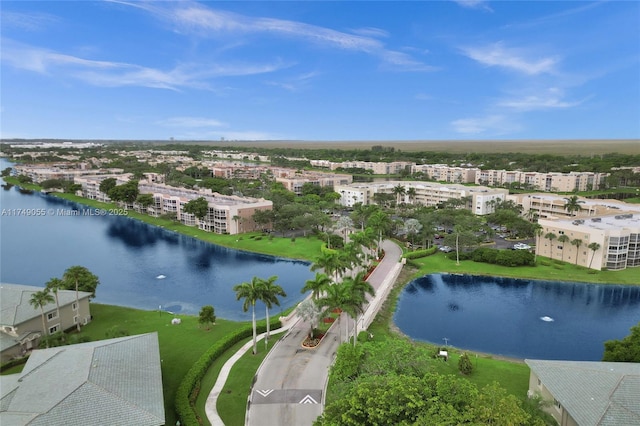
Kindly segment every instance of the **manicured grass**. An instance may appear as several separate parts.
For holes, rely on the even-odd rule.
[[[162,374],[166,421],[166,425],[173,425],[176,421],[174,405],[177,388],[186,373],[200,356],[215,342],[223,336],[243,327],[245,323],[218,320],[214,326],[209,331],[199,326],[197,317],[185,315],[172,315],[155,311],[148,311],[91,303],[91,312],[94,320],[82,329],[81,335],[90,337],[93,341],[107,338],[106,332],[114,327],[121,330],[125,330],[129,335],[133,335],[152,332],[158,332],[158,336],[162,363]],[[171,319],[175,317],[179,317],[183,321],[178,325],[171,325]]]
[[[427,257],[414,260],[415,264],[420,265],[420,269],[416,273],[416,277],[432,273],[447,272],[477,275],[498,276],[515,278],[593,283],[604,284],[623,284],[640,285],[637,268],[630,268],[619,271],[600,271],[592,270],[569,263],[552,260],[539,256],[537,260],[537,266],[509,267],[474,262],[469,260],[465,261],[460,261],[460,265],[456,265],[455,252],[446,254],[440,253]]]
[[[241,426],[245,424],[245,419],[247,400],[252,385],[253,379],[260,365],[270,350],[284,333],[281,333],[276,335],[272,335],[269,340],[268,349],[264,348],[264,341],[258,342],[258,353],[254,356],[251,350],[247,351],[234,365],[231,370],[227,381],[218,398],[217,405],[217,409],[220,416],[227,426]]]

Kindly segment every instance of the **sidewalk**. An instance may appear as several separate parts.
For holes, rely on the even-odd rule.
[[[309,327],[294,314],[283,320],[283,327],[271,332],[276,333],[288,331],[271,350],[259,368],[254,380],[254,384],[250,393],[245,424],[295,425],[300,426],[312,423],[323,410],[324,398],[330,366],[333,362],[337,348],[342,343],[339,329],[335,336],[326,336],[317,349],[303,351],[299,350],[300,342],[300,333],[304,334]],[[394,284],[403,266],[399,261],[403,251],[395,244],[387,240],[383,242],[385,257],[367,280],[376,290],[375,296],[369,300],[364,313],[358,320],[358,329],[361,331],[369,327]],[[234,363],[252,347],[253,342],[249,341],[224,364],[214,386],[207,399],[205,407],[207,417],[213,426],[224,426],[216,408],[217,399],[225,384]],[[258,340],[263,339],[266,332],[258,336]],[[353,333],[352,328],[349,333],[350,338]],[[254,396],[260,399],[253,401]]]

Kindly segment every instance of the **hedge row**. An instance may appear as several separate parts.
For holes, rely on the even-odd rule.
[[[434,246],[428,249],[423,249],[410,252],[404,254],[403,257],[410,260],[412,259],[416,259],[429,256],[435,254],[438,250],[438,246]]]
[[[476,262],[480,262],[512,267],[519,266],[535,266],[535,255],[527,250],[503,250],[488,248],[479,248],[471,252],[459,253],[459,260],[471,260]]]
[[[221,356],[235,344],[247,338],[252,336],[252,325],[250,324],[245,327],[238,330],[224,337],[210,347],[193,365],[189,370],[181,382],[176,394],[175,405],[176,412],[181,424],[185,426],[197,426],[201,424],[192,404],[195,400],[199,391],[200,382],[213,362]],[[257,323],[257,333],[260,334],[266,331],[266,322]],[[270,324],[271,330],[275,329],[281,326],[279,320],[275,320]]]

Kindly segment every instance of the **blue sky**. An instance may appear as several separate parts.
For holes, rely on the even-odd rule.
[[[479,0],[403,2],[319,2],[305,1],[163,2],[117,0],[111,1],[1,1],[1,81],[0,130],[2,138],[124,139],[229,140],[289,139],[294,140],[379,140],[640,138],[640,1],[483,1]]]

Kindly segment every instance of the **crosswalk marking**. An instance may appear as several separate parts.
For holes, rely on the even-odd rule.
[[[273,389],[269,389],[263,390],[256,389],[256,392],[261,395],[261,396],[266,397],[273,392]]]
[[[318,402],[311,397],[311,396],[307,394],[299,403],[300,404],[318,404]]]

